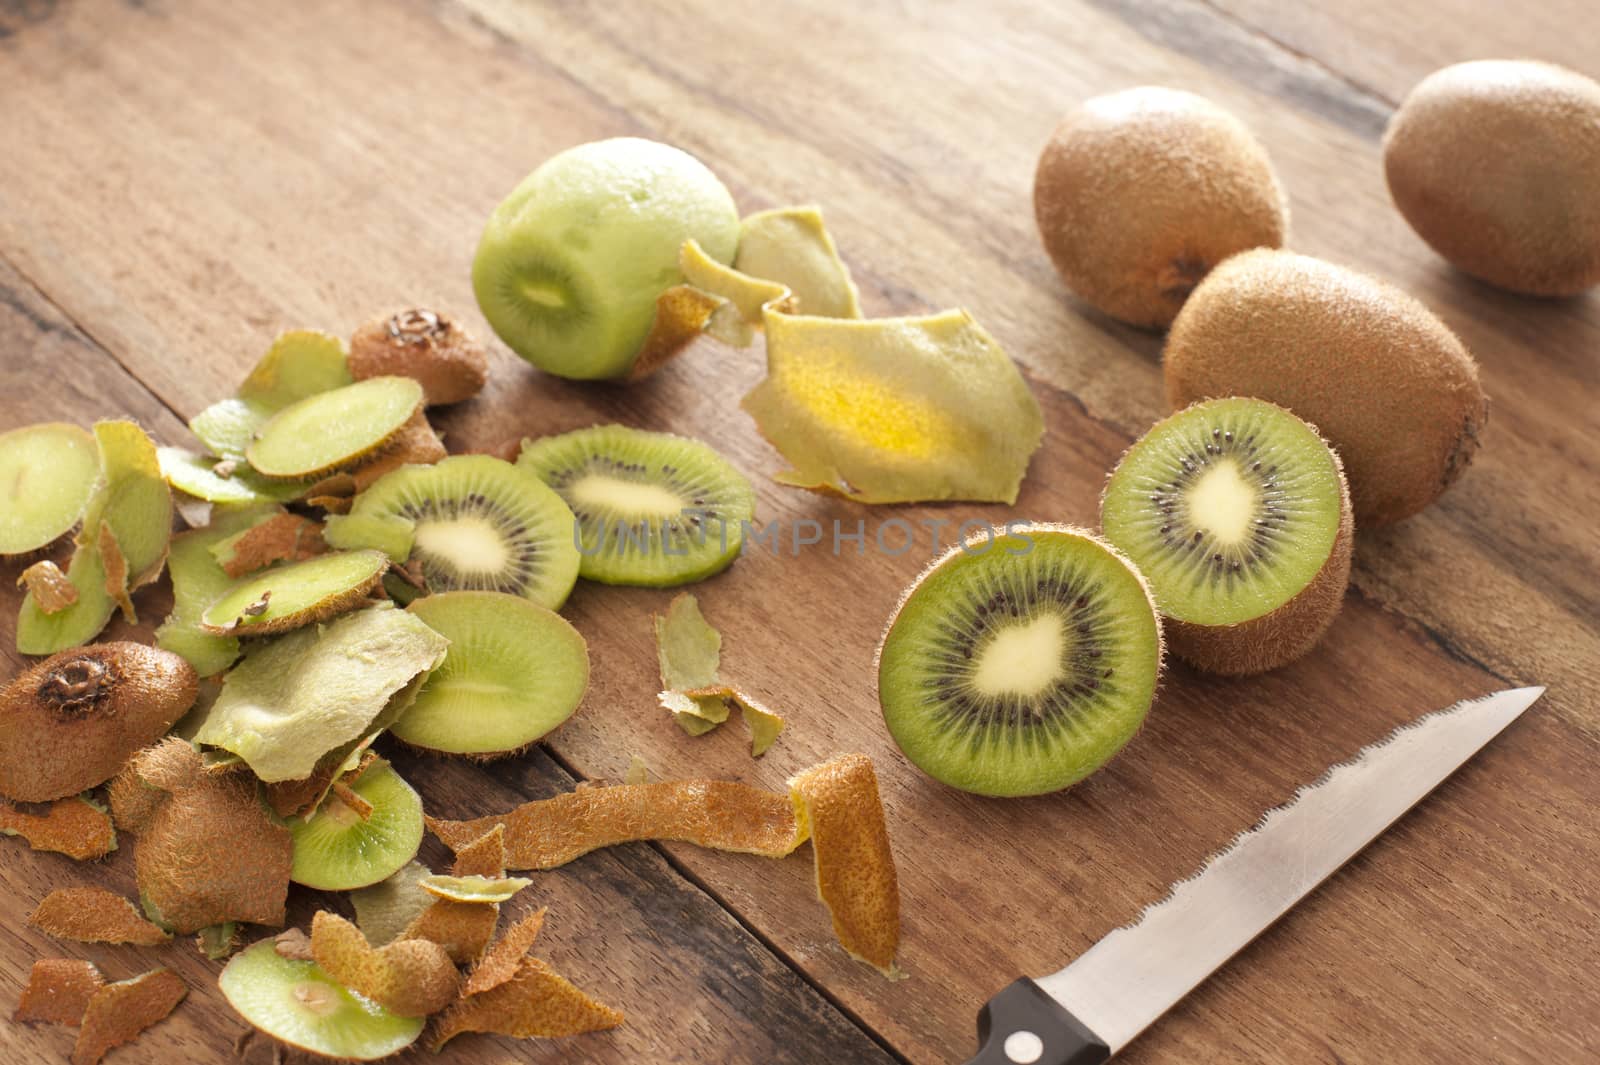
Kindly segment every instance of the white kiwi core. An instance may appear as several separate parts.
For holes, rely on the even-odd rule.
[[[1235,545],[1241,543],[1250,535],[1252,519],[1259,506],[1259,493],[1255,486],[1245,479],[1236,462],[1224,461],[1212,466],[1195,482],[1187,502],[1189,514],[1195,525],[1206,530],[1222,545]]]
[[[590,475],[580,479],[571,486],[571,497],[581,508],[647,516],[677,516],[684,510],[686,502],[675,493],[658,485],[599,475]]]
[[[1030,697],[1044,692],[1061,679],[1064,671],[1066,633],[1062,618],[1054,612],[1044,612],[1036,616],[1001,628],[981,651],[971,683],[981,693],[988,696],[1011,695]]]
[[[449,520],[425,521],[418,524],[415,531],[415,546],[431,555],[450,559],[455,567],[464,573],[481,573],[494,575],[504,572],[511,560],[504,537],[491,522],[474,515]]]

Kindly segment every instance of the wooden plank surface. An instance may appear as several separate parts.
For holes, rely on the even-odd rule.
[[[879,626],[930,546],[899,556],[757,551],[699,590],[708,616],[725,631],[727,670],[791,716],[792,728],[764,761],[751,763],[736,728],[690,741],[655,708],[650,618],[666,594],[582,586],[567,612],[594,647],[594,685],[583,709],[547,746],[580,777],[619,777],[635,753],[661,776],[719,775],[779,786],[787,773],[842,750],[864,750],[878,762],[903,884],[908,981],[891,985],[841,955],[814,900],[808,865],[662,848],[687,886],[647,848],[591,857],[538,882],[582,913],[615,912],[630,931],[563,956],[631,1013],[632,1038],[666,1058],[739,1061],[786,1051],[796,1060],[857,1060],[877,1049],[728,922],[702,909],[667,941],[698,982],[649,971],[637,946],[660,917],[614,867],[632,861],[691,900],[714,899],[908,1061],[964,1060],[976,1005],[1015,974],[1055,969],[1325,767],[1418,712],[1515,681],[1549,683],[1550,697],[1459,777],[1131,1049],[1129,1061],[1460,1061],[1586,1061],[1600,1045],[1591,978],[1600,963],[1593,832],[1600,697],[1596,439],[1600,423],[1600,300],[1522,301],[1462,279],[1430,255],[1387,202],[1376,147],[1396,86],[1463,51],[1494,51],[1500,24],[1468,17],[1428,48],[1367,34],[1363,14],[1288,50],[1243,2],[1228,16],[1191,1],[803,6],[777,16],[754,5],[533,5],[494,0],[391,4],[82,4],[0,6],[0,253],[106,352],[70,339],[51,309],[21,298],[34,340],[72,354],[16,366],[6,346],[0,424],[131,411],[166,441],[183,438],[176,422],[230,389],[277,329],[304,325],[346,332],[377,308],[422,299],[475,316],[466,271],[482,218],[525,171],[564,145],[626,131],[676,142],[707,159],[747,208],[820,201],[873,314],[967,305],[1026,367],[1050,429],[1017,507],[869,508],[805,497],[762,480],[780,464],[732,402],[760,377],[759,356],[704,343],[652,382],[632,388],[563,385],[498,352],[490,393],[442,419],[455,450],[612,419],[704,436],[758,480],[763,520],[866,521],[1028,517],[1091,523],[1104,470],[1161,409],[1157,338],[1112,324],[1066,297],[1036,244],[1028,195],[1034,155],[1059,114],[1083,96],[1148,81],[1191,87],[1239,113],[1265,141],[1293,198],[1293,246],[1393,278],[1439,311],[1477,354],[1495,407],[1485,453],[1440,505],[1397,528],[1359,536],[1354,593],[1322,649],[1270,678],[1225,683],[1174,668],[1146,731],[1108,770],[1066,795],[1006,804],[937,788],[901,759],[881,728],[869,666]],[[465,815],[563,785],[538,759],[512,778],[427,766],[421,789]],[[1519,23],[1518,50],[1562,57],[1600,18],[1547,4]],[[716,976],[746,955],[771,1009],[753,1013]],[[199,987],[166,1038],[208,1038],[215,993]],[[19,958],[19,905],[9,906],[0,958],[11,972]],[[493,1060],[504,1047],[461,1042],[457,1061]],[[1340,66],[1377,50],[1380,71]],[[1420,0],[1394,24],[1425,25]]]

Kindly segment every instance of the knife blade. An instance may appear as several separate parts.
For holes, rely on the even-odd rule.
[[[1127,926],[1114,930],[1060,971],[1037,979],[1020,978],[993,997],[978,1016],[980,1052],[968,1065],[1094,1065],[1106,1061],[1435,788],[1543,694],[1543,687],[1524,687],[1461,702],[1402,726],[1341,764],[1273,810]]]

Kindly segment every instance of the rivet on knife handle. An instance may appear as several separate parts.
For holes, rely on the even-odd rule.
[[[1110,1058],[1111,1052],[1106,1043],[1029,979],[1023,978],[1015,981],[993,997],[980,1012],[978,1022],[980,1051],[967,1065],[1099,1065]]]

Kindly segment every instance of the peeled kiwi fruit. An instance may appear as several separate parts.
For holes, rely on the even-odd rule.
[[[423,385],[409,377],[382,376],[307,396],[277,412],[259,429],[245,452],[252,469],[271,480],[307,480],[348,468],[373,455],[408,424],[424,405]]]
[[[42,802],[70,796],[103,783],[115,775],[129,756],[160,737],[196,702],[199,680],[193,668],[176,654],[130,642],[116,642],[61,652],[23,672],[0,692],[0,795],[15,801]]]
[[[483,757],[514,753],[550,732],[573,714],[584,696],[590,670],[586,643],[579,633],[557,614],[521,597],[492,592],[458,591],[427,596],[414,601],[407,609],[450,642],[444,662],[428,676],[410,709],[389,729],[401,741],[430,750]]]
[[[1304,654],[1316,643],[1340,609],[1348,580],[1353,531],[1349,497],[1339,459],[1312,427],[1281,407],[1250,398],[1227,398],[1195,404],[1157,424],[1129,448],[1110,477],[1102,498],[1103,535],[1137,565],[1153,589],[1173,652],[1201,669],[1240,676],[1276,668]]]
[[[283,632],[335,616],[357,606],[379,588],[383,575],[389,566],[389,558],[378,550],[329,553],[302,561],[275,566],[263,572],[241,578],[220,595],[201,615],[200,628],[213,635],[258,636]]]
[[[1475,362],[1454,334],[1417,300],[1378,280],[1324,261],[1283,251],[1255,250],[1225,261],[1198,287],[1173,324],[1164,352],[1163,369],[1168,401],[1175,411],[1203,398],[1238,395],[1269,400],[1313,424],[1343,459],[1358,527],[1397,522],[1429,505],[1468,467],[1479,447],[1488,412]]]
[[[1543,296],[1570,296],[1600,283],[1600,82],[1553,64],[1522,60],[1483,60],[1452,65],[1430,74],[1411,91],[1391,120],[1384,141],[1384,168],[1392,199],[1411,226],[1435,251],[1461,270],[1484,281],[1515,292]]]
[[[941,556],[904,594],[877,652],[880,704],[891,735],[911,761],[938,781],[963,790],[991,796],[1035,795],[1067,787],[1100,768],[1137,733],[1151,705],[1162,661],[1162,631],[1150,590],[1129,560],[1104,541],[1082,530],[1052,524],[1012,525],[1005,535],[970,539]]]
[[[562,496],[576,517],[580,576],[605,583],[654,586],[676,585],[703,579],[728,567],[741,551],[744,527],[754,513],[754,492],[748,480],[715,450],[701,442],[671,434],[607,425],[525,442],[517,465],[537,475]]]
[[[1257,247],[1282,247],[1289,226],[1285,196],[1264,149],[1237,118],[1201,96],[1173,89],[1146,86],[1092,98],[1070,113],[1053,132],[1038,161],[1034,189],[1035,215],[1044,245],[1066,285],[1079,297],[1111,317],[1143,328],[1167,327],[1193,289],[1217,263],[1238,252]]]
[[[473,286],[482,312],[501,339],[518,354],[547,372],[574,379],[614,378],[625,375],[635,362],[654,319],[657,297],[683,280],[677,261],[682,244],[693,238],[712,259],[730,264],[739,243],[740,219],[728,190],[699,160],[677,148],[644,139],[622,137],[580,145],[551,157],[523,180],[489,218],[473,262]]]
[[[387,474],[356,497],[348,514],[329,517],[324,537],[331,546],[344,549],[376,548],[385,551],[397,565],[416,562],[429,592],[469,589],[518,594],[552,610],[561,607],[578,576],[579,553],[574,544],[573,514],[564,501],[533,473],[489,455],[452,456],[431,467],[407,466]]]
[[[289,823],[294,845],[291,878],[295,883],[322,890],[348,890],[370,886],[388,878],[416,857],[425,831],[421,798],[388,763],[378,759],[348,786],[360,800],[370,805],[370,811],[360,811],[340,798],[337,788],[308,819]]]
[[[428,406],[457,403],[479,393],[488,379],[488,359],[484,347],[451,316],[423,308],[409,308],[365,322],[352,336],[346,364],[356,380],[388,375],[409,377],[422,384]]]
[[[28,426],[0,433],[0,556],[23,556],[53,544],[77,525],[92,492],[100,466],[94,436],[77,426],[60,422]]]
[[[426,1017],[408,1018],[395,1015],[375,1002],[336,983],[314,961],[283,957],[272,939],[260,940],[231,958],[219,977],[219,989],[232,1007],[254,1027],[280,1043],[312,1055],[339,1060],[367,1061],[387,1057],[413,1044],[426,1025]]]

